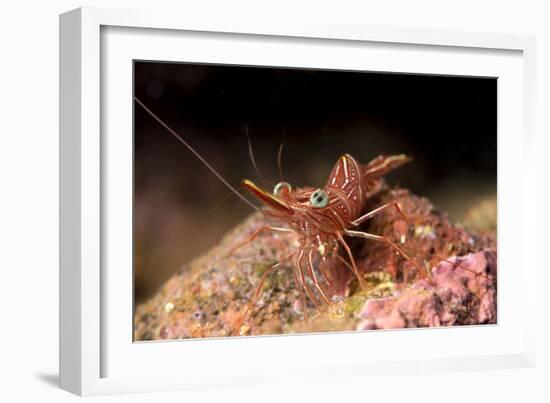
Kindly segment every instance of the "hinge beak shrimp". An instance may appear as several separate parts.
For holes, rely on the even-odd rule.
[[[296,283],[304,299],[304,291],[317,308],[321,310],[322,302],[318,300],[316,293],[327,304],[331,302],[330,279],[330,260],[339,259],[351,269],[362,288],[366,288],[365,281],[360,273],[350,248],[346,242],[345,237],[357,237],[386,243],[404,258],[411,261],[420,270],[419,266],[398,246],[390,238],[355,230],[363,222],[389,208],[394,208],[406,218],[398,203],[391,202],[365,214],[361,215],[370,196],[381,188],[383,175],[412,160],[404,154],[387,156],[379,156],[366,165],[360,165],[350,154],[344,154],[337,161],[324,187],[320,188],[307,187],[294,189],[286,182],[281,182],[276,185],[272,193],[262,189],[248,179],[243,180],[243,187],[268,208],[262,211],[267,216],[285,223],[287,227],[276,227],[268,225],[259,228],[243,241],[232,249],[231,253],[245,244],[251,241],[264,231],[295,232],[298,236],[299,246],[297,251],[282,260],[293,260],[293,269]],[[263,284],[263,278],[258,285],[247,311],[253,306]],[[319,278],[314,266],[315,261],[319,261],[318,270],[323,278]],[[340,246],[345,252],[346,260],[338,254]],[[308,282],[308,278],[313,284],[313,289]],[[271,269],[279,266],[280,262]]]
[[[300,293],[304,309],[306,305],[306,295],[320,311],[325,304],[330,304],[334,295],[331,283],[337,262],[341,262],[352,271],[360,286],[365,289],[366,283],[358,268],[346,238],[360,238],[384,243],[416,267],[419,273],[427,270],[428,279],[431,271],[416,262],[399,246],[386,236],[368,233],[361,230],[361,224],[388,209],[395,209],[408,222],[406,215],[397,201],[388,202],[364,214],[368,199],[383,187],[383,175],[411,161],[411,157],[403,154],[395,155],[381,155],[366,164],[361,164],[349,154],[344,154],[337,160],[324,186],[317,188],[311,187],[293,188],[288,182],[280,181],[271,192],[263,189],[247,178],[241,184],[252,196],[266,206],[262,210],[252,203],[232,186],[188,143],[149,109],[139,99],[134,98],[137,103],[183,144],[222,182],[242,200],[255,210],[286,225],[280,226],[264,225],[255,230],[245,239],[230,250],[230,255],[242,246],[252,241],[264,231],[276,231],[297,234],[298,248],[281,259],[264,272],[239,322],[241,325],[255,305],[265,281],[271,272],[287,261],[291,261],[296,287]],[[280,161],[281,147],[278,157]]]

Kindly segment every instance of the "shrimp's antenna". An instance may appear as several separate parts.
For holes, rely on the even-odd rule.
[[[260,209],[252,203],[241,194],[218,173],[198,152],[179,135],[170,127],[156,115],[136,97],[134,95],[134,100],[147,112],[168,131],[190,150],[218,179],[247,204],[256,211],[260,211]]]
[[[208,211],[207,216],[209,216],[220,206],[227,200],[232,196],[234,196],[234,194],[233,192],[229,192],[223,199],[218,202]]]
[[[282,168],[282,156],[284,141],[284,139],[286,131],[286,126],[283,130],[280,147],[279,148],[277,156],[277,164],[279,172],[280,181],[282,182],[284,181],[283,177]]]
[[[258,175],[264,186],[265,188],[266,186],[266,181],[262,175],[257,165],[255,158],[251,141],[248,128],[248,125],[246,125],[246,133],[248,144],[248,149],[250,158],[253,165]]]

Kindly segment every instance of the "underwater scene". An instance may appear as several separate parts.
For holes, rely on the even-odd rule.
[[[497,78],[403,74],[375,72],[134,61],[134,197],[133,201],[134,341],[287,334],[497,324]]]

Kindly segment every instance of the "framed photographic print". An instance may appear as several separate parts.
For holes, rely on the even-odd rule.
[[[265,21],[221,21],[136,11],[81,9],[61,15],[61,179],[60,356],[61,387],[79,394],[99,394],[291,381],[295,374],[319,380],[335,367],[339,375],[451,370],[529,366],[532,361],[532,333],[526,316],[533,298],[512,299],[512,292],[528,282],[535,268],[520,241],[534,224],[526,208],[531,202],[517,189],[528,185],[530,136],[533,87],[533,39],[527,36],[349,26],[320,22],[275,24]]]

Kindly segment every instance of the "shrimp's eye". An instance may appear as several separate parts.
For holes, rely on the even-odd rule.
[[[290,184],[286,182],[278,182],[274,188],[273,193],[276,196],[278,196],[282,194],[287,194],[291,192],[292,190],[292,188]]]
[[[329,196],[327,192],[322,189],[317,189],[311,194],[310,199],[310,203],[312,207],[317,208],[323,208],[327,206],[329,201]]]

